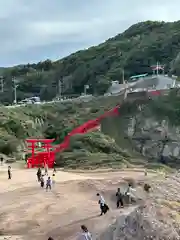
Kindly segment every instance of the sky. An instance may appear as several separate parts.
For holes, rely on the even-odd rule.
[[[96,45],[117,34],[122,32],[131,25],[140,21],[149,20],[175,21],[179,20],[180,0],[175,0],[171,1],[167,0],[153,0],[149,1],[141,0],[127,0],[125,1],[119,0],[34,0],[8,0],[0,2],[0,66],[3,67],[21,64],[34,63],[47,59],[56,60],[68,55],[78,50],[87,48],[93,45]]]

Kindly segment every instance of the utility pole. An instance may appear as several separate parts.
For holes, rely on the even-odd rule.
[[[124,102],[127,97],[128,89],[128,83],[129,82],[125,81],[124,74],[124,69],[122,69],[122,81],[125,88],[124,97]]]
[[[62,81],[63,80],[59,79],[58,84],[58,94],[60,99],[61,99],[62,93]]]
[[[156,69],[156,73],[158,77],[159,71],[159,63],[157,61]]]
[[[124,73],[124,69],[122,69],[122,78],[123,84],[125,84]]]
[[[2,76],[0,76],[1,87],[1,91],[3,94],[4,90],[4,77]]]
[[[84,85],[84,95],[87,95],[87,89],[89,89],[89,85]]]
[[[164,67],[166,66],[163,66],[163,75],[165,75],[165,70]]]
[[[17,88],[19,85],[18,86],[17,81],[15,77],[13,77],[12,80],[14,87],[13,85],[14,93],[14,104],[17,104]]]

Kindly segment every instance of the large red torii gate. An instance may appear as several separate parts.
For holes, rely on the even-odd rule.
[[[33,167],[43,167],[47,165],[50,169],[51,168],[54,166],[55,153],[51,151],[52,147],[52,141],[53,143],[54,139],[26,139],[26,141],[28,144],[28,149],[32,150],[31,151],[31,156],[27,161],[27,166],[28,168]],[[35,152],[35,148],[36,149],[39,148],[46,150],[42,152]],[[38,145],[40,142],[41,146]]]

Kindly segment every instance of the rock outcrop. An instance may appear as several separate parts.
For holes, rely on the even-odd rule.
[[[148,205],[150,206],[141,206],[134,208],[129,214],[129,212],[125,215],[121,216],[117,219],[115,223],[108,227],[97,239],[100,240],[146,240],[161,240],[159,239],[167,240],[176,239],[176,240],[180,239],[179,235],[176,229],[172,226],[171,222],[167,223],[168,222],[165,223],[159,214],[156,208],[153,204]]]

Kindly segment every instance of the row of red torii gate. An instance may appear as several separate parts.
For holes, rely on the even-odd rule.
[[[26,141],[28,145],[28,153],[32,152],[31,153],[31,157],[27,158],[27,168],[42,167],[48,166],[48,168],[53,168],[55,163],[55,156],[57,152],[61,152],[69,147],[70,141],[70,137],[77,134],[84,134],[90,131],[92,131],[98,128],[99,128],[102,119],[109,115],[115,115],[119,114],[119,105],[109,111],[106,112],[98,118],[91,120],[90,120],[74,129],[67,135],[62,143],[58,145],[53,145],[54,139],[27,139]]]
[[[69,147],[70,141],[70,137],[77,134],[84,134],[95,129],[99,128],[100,125],[103,118],[105,118],[108,116],[119,115],[120,113],[120,105],[117,105],[116,107],[106,112],[102,115],[95,119],[91,120],[88,121],[74,129],[67,135],[62,143],[58,145],[53,145],[54,139],[27,139],[26,141],[28,145],[28,153],[31,152],[31,156],[27,159],[27,167],[30,168],[39,167],[43,167],[47,166],[49,168],[53,168],[55,163],[55,156],[57,152],[61,152]],[[152,96],[157,96],[161,95],[161,91],[155,90],[150,92],[151,97]]]

